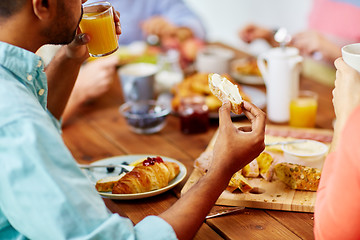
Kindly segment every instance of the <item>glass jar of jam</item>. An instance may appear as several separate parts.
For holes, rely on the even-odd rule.
[[[208,108],[205,102],[205,98],[202,96],[193,96],[191,97],[186,97],[181,100],[179,107],[179,112],[181,128],[181,131],[186,134],[190,134],[206,132],[209,126]]]

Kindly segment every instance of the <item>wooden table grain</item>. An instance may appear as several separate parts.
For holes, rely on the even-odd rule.
[[[218,127],[217,119],[212,121],[209,129],[206,133],[190,135],[183,134],[180,130],[180,122],[178,116],[170,115],[166,126],[161,132],[150,135],[141,135],[131,132],[126,125],[125,121],[119,113],[118,108],[123,102],[120,86],[115,75],[115,79],[113,89],[101,98],[91,101],[78,111],[67,125],[63,129],[63,139],[75,158],[80,163],[90,163],[97,160],[118,155],[137,154],[162,155],[179,160],[185,165],[188,171],[186,179],[172,190],[150,198],[134,200],[116,200],[104,199],[105,204],[113,212],[129,218],[136,224],[148,215],[158,215],[170,207],[179,198],[181,190],[193,169],[193,162],[206,148]],[[246,209],[239,212],[207,220],[203,224],[194,239],[313,239],[313,214],[307,213],[253,209]],[[331,129],[334,116],[331,92],[332,88],[307,78],[302,77],[300,83],[300,89],[311,89],[319,94],[319,106],[316,123],[316,128]],[[252,86],[258,88],[265,92],[265,86]],[[237,51],[237,57],[245,54]],[[246,122],[246,119],[242,118],[237,120]]]

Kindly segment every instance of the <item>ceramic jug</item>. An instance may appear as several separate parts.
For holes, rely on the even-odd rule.
[[[290,101],[298,95],[299,87],[299,78],[301,67],[301,63],[303,59],[299,54],[298,48],[286,47],[284,48],[273,48],[266,52],[258,56],[258,66],[262,74],[266,86],[267,104],[267,116],[270,121],[280,123],[289,121],[289,109]]]

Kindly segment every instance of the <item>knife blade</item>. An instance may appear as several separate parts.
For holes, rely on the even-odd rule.
[[[238,207],[226,207],[216,210],[210,211],[210,213],[204,218],[208,219],[216,217],[227,214],[242,210],[243,210],[246,208],[242,206]]]

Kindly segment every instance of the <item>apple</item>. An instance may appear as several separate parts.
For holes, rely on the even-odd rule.
[[[197,54],[197,52],[205,46],[205,43],[201,40],[197,38],[190,38],[181,43],[180,50],[181,54],[185,60],[192,62],[195,61]]]

